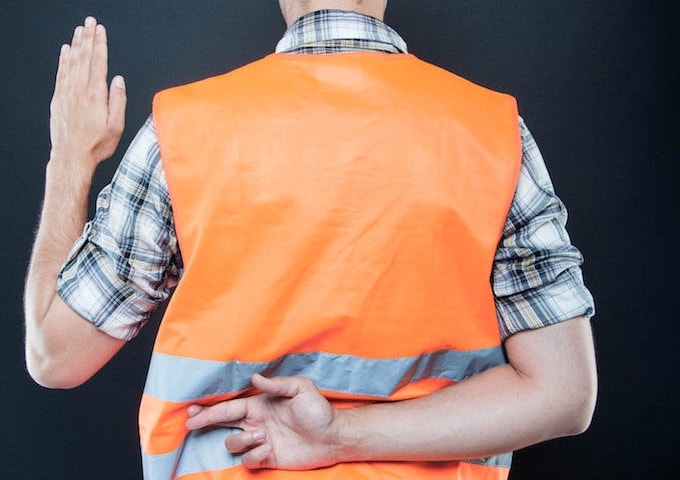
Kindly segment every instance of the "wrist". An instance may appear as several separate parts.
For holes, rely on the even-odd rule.
[[[77,161],[75,157],[70,157],[63,155],[56,155],[52,152],[46,166],[46,181],[48,186],[53,183],[62,188],[67,188],[71,191],[83,190],[88,193],[90,188],[96,167],[95,163],[85,160],[81,161]]]
[[[336,407],[334,419],[329,429],[329,433],[327,437],[327,441],[334,463],[341,463],[370,460],[370,458],[365,450],[361,448],[362,442],[360,436],[362,430],[358,427],[361,421],[358,417],[359,410],[355,408],[337,409]]]

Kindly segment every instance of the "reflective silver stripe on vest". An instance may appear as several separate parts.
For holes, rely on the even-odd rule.
[[[227,469],[241,464],[241,456],[232,454],[225,448],[224,441],[227,435],[237,430],[228,428],[213,428],[202,431],[192,432],[186,439],[182,447],[175,451],[164,455],[142,455],[144,474],[144,480],[166,480],[188,474]],[[510,468],[512,454],[505,454],[484,459],[470,460],[466,462],[491,467],[497,467]]]
[[[470,463],[489,467],[493,467],[510,468],[512,461],[513,453],[507,453],[495,456],[481,459],[466,460],[465,463]]]
[[[170,402],[190,402],[209,396],[241,392],[250,386],[250,378],[255,373],[261,373],[265,376],[304,376],[314,380],[319,389],[346,394],[373,397],[377,399],[388,397],[400,388],[414,382],[426,379],[445,379],[456,383],[495,366],[506,363],[501,346],[470,351],[443,350],[418,356],[383,359],[364,358],[356,356],[318,352],[291,354],[271,362],[222,362],[192,359],[157,353],[152,354],[145,390],[145,394]]]
[[[230,453],[225,447],[224,441],[226,437],[238,429],[218,427],[191,432],[186,438],[182,446],[173,452],[161,455],[150,455],[142,453],[144,480],[167,480],[189,474],[215,470],[223,470],[241,464],[241,456]]]

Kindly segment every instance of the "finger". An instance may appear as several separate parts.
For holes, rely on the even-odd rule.
[[[67,76],[67,72],[68,60],[70,49],[70,45],[65,44],[61,47],[60,51],[57,70],[55,84],[55,93],[60,90],[63,86]]]
[[[263,444],[266,438],[266,433],[262,430],[254,430],[252,431],[245,431],[227,436],[225,440],[225,445],[228,450],[233,453],[240,453],[244,451],[249,450],[262,444]]]
[[[90,82],[95,86],[98,96],[104,97],[108,94],[107,87],[108,59],[108,50],[106,29],[102,24],[96,25],[93,40],[93,46],[90,77]]]
[[[187,409],[187,413],[189,417],[194,417],[204,409],[205,408],[199,405],[190,405]]]
[[[273,456],[273,449],[271,445],[265,443],[249,451],[242,456],[242,462],[243,466],[249,469],[274,468],[275,464]]]
[[[126,91],[126,86],[123,76],[117,75],[112,79],[111,86],[109,90],[108,109],[108,116],[107,123],[109,131],[112,135],[120,136],[124,130],[125,120],[125,113],[127,100]]]
[[[73,72],[77,71],[80,57],[80,48],[82,41],[82,35],[84,27],[79,24],[74,30],[73,36],[71,42],[70,49],[68,57],[67,67],[69,74],[70,81],[74,76]]]
[[[200,411],[189,417],[185,424],[187,429],[194,430],[213,425],[233,426],[237,427],[242,419],[246,416],[247,411],[245,398],[223,402],[209,407],[203,407]],[[191,412],[194,413],[196,410],[192,408]]]
[[[306,389],[304,379],[297,377],[279,377],[267,378],[255,373],[251,379],[251,381],[255,387],[264,393],[269,395],[285,397],[291,398],[299,394],[302,390]]]
[[[77,68],[76,73],[77,79],[85,84],[89,81],[91,70],[91,65],[94,47],[94,43],[96,26],[96,20],[89,15],[85,20],[84,26],[77,35],[76,42],[74,45],[77,57]]]
[[[75,27],[72,38],[71,42],[71,46],[74,47],[81,44],[81,38],[84,27],[81,25],[79,25]]]

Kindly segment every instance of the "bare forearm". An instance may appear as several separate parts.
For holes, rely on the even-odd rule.
[[[509,365],[496,368],[468,381],[417,400],[402,402],[399,406],[380,404],[340,412],[342,428],[338,430],[337,450],[340,461],[414,460],[427,461],[480,458],[508,452],[552,438],[570,434],[565,420],[554,418],[548,402],[538,400],[531,395],[533,388],[527,380],[519,377]]]
[[[55,293],[57,275],[68,253],[74,242],[82,232],[86,220],[88,196],[92,175],[89,171],[78,173],[61,170],[51,160],[46,169],[45,195],[27,278],[26,287],[26,311],[28,318],[43,317]]]
[[[25,286],[26,359],[29,372],[38,383],[54,387],[71,387],[83,382],[103,365],[122,345],[121,341],[107,336],[72,310],[56,293],[57,276],[67,254],[82,231],[86,220],[89,191],[93,174],[98,164],[113,154],[123,131],[126,96],[122,77],[115,77],[109,90],[107,86],[107,46],[105,29],[89,16],[84,25],[75,29],[72,44],[61,47],[54,94],[51,104],[50,130],[52,150],[46,173],[45,198]]]
[[[55,297],[57,277],[61,267],[74,242],[82,232],[87,216],[88,195],[92,176],[90,171],[72,171],[59,164],[59,159],[51,159],[46,171],[45,194],[41,216],[27,277],[25,292],[25,305],[27,356],[28,362],[40,362],[42,358],[52,356],[54,351],[62,348],[59,341],[52,336],[45,335],[43,331],[47,321],[47,312]]]
[[[339,461],[374,460],[422,460],[433,461],[484,457],[511,451],[549,439],[577,434],[587,428],[593,411],[596,392],[596,377],[594,365],[594,354],[587,319],[577,319],[556,328],[571,329],[569,342],[546,342],[552,348],[562,349],[555,358],[559,360],[523,371],[525,357],[520,357],[517,365],[506,365],[492,369],[478,376],[425,397],[396,404],[377,404],[338,412],[334,436],[330,439]],[[554,332],[544,331],[537,334],[547,336]],[[515,348],[523,348],[521,338]]]

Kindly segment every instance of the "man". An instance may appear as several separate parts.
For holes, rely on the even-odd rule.
[[[87,197],[95,165],[113,154],[123,128],[125,85],[121,76],[106,85],[106,32],[92,17],[76,29],[71,45],[62,47],[51,113],[52,152],[47,168],[45,201],[26,285],[26,350],[29,373],[42,385],[66,389],[86,381],[137,333],[155,307],[178,285],[160,328],[139,413],[145,478],[249,478],[257,473],[269,478],[507,478],[511,451],[552,438],[580,433],[589,425],[595,402],[596,374],[589,318],[593,313],[592,299],[580,280],[580,257],[564,232],[565,213],[550,184],[544,164],[510,97],[483,89],[407,54],[403,40],[382,22],[385,0],[280,0],[288,29],[273,55],[228,74],[159,93],[152,114],[126,154],[111,185],[100,194],[95,220],[85,224]]]

